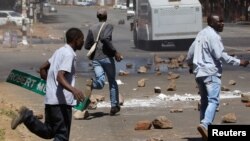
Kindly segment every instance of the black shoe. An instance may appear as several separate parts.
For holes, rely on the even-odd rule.
[[[120,106],[114,106],[116,107],[111,107],[110,114],[110,116],[112,116],[119,112],[120,110]]]
[[[11,126],[11,127],[13,130],[17,128],[17,126],[24,122],[25,120],[26,113],[28,112],[28,108],[27,108],[24,106],[22,106],[19,110],[18,115],[12,119]]]

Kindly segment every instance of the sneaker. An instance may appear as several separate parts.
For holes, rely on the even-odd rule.
[[[19,110],[18,115],[12,119],[11,126],[11,127],[13,130],[17,128],[17,126],[24,122],[25,120],[26,113],[28,112],[28,108],[27,108],[24,106],[22,106]]]
[[[110,114],[110,116],[113,116],[120,111],[120,106],[114,106],[116,107],[111,107]]]
[[[202,136],[203,140],[206,141],[208,140],[208,132],[206,128],[201,124],[197,127],[197,129]]]

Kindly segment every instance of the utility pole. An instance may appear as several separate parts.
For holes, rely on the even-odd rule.
[[[22,44],[24,45],[28,45],[27,36],[27,23],[25,19],[27,18],[27,11],[26,0],[22,0],[22,14],[24,18],[23,17],[22,26]]]

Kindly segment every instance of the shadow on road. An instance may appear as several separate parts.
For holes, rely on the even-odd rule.
[[[109,113],[100,112],[96,112],[94,113],[90,113],[90,116],[86,119],[89,120],[96,118],[99,118],[105,116],[107,116],[108,115],[109,117]]]
[[[203,141],[201,137],[187,137],[182,139],[186,139],[188,141]]]
[[[57,19],[63,18],[67,18],[66,15],[44,15],[42,19],[39,21],[45,24],[61,23],[64,23],[59,20]]]

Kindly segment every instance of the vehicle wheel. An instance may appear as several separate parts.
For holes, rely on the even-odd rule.
[[[134,29],[133,32],[133,37],[135,48],[138,48],[138,44],[137,35],[136,29]]]

